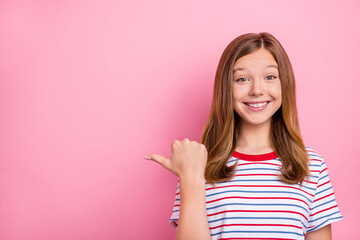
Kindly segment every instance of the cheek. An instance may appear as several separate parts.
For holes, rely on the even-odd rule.
[[[238,110],[239,110],[240,107],[241,109],[241,103],[243,100],[243,96],[240,91],[233,91],[232,95],[233,103],[233,107],[235,111],[239,114]]]
[[[275,88],[274,89],[273,94],[275,95],[273,95],[277,100],[279,108],[282,104],[282,93],[281,86],[280,84]]]
[[[282,100],[282,95],[281,86],[280,86],[277,92],[278,96],[278,98],[281,102]]]
[[[245,88],[247,87],[234,87],[233,92],[232,94],[233,98],[234,101],[238,101],[245,97],[247,95],[247,91],[249,91]]]
[[[232,98],[234,103],[238,100],[239,96],[238,98],[238,91],[237,91],[234,89],[232,93]]]
[[[281,100],[282,94],[281,86],[280,82],[276,84],[275,84],[271,87],[270,91],[273,96],[279,100]]]

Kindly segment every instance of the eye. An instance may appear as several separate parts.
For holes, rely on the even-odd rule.
[[[268,80],[272,80],[277,78],[277,77],[273,75],[270,75],[266,77]]]
[[[246,78],[239,78],[234,81],[238,82],[242,82],[246,81]]]

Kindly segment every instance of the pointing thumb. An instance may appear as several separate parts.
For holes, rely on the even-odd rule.
[[[162,165],[162,166],[166,166],[165,165],[168,160],[168,159],[160,155],[156,154],[148,154],[150,155],[146,155],[152,158],[150,159]]]
[[[165,162],[167,159],[167,158],[162,156],[158,154],[153,153],[155,154],[151,154],[147,155],[150,156],[152,160],[154,160],[156,162],[160,163],[160,164]]]

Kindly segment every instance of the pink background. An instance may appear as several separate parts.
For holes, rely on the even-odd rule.
[[[286,0],[236,1],[183,0],[179,1],[9,1],[0,1],[0,240],[51,240],[174,239],[175,231],[168,223],[171,214],[177,178],[155,163],[142,159],[146,154],[155,153],[170,157],[172,140],[187,138],[198,141],[210,107],[214,76],[221,53],[231,40],[243,33],[267,31],[279,39],[291,59],[297,81],[298,110],[305,143],[320,153],[326,160],[340,209],[345,219],[333,224],[333,239],[359,239],[359,179],[360,159],[357,154],[360,138],[359,90],[360,38],[360,1],[290,1]]]

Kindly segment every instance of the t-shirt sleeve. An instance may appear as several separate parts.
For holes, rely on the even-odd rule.
[[[170,225],[176,229],[177,229],[179,217],[180,209],[180,188],[179,181],[178,179],[177,187],[175,193],[175,199],[172,213],[170,219]]]
[[[329,173],[327,166],[323,158],[319,155],[319,159],[321,159],[320,171],[317,185],[313,202],[312,203],[309,215],[309,219],[307,229],[307,233],[321,228],[331,223],[339,221],[343,219],[343,217],[340,211],[336,200],[334,191],[330,180]]]

